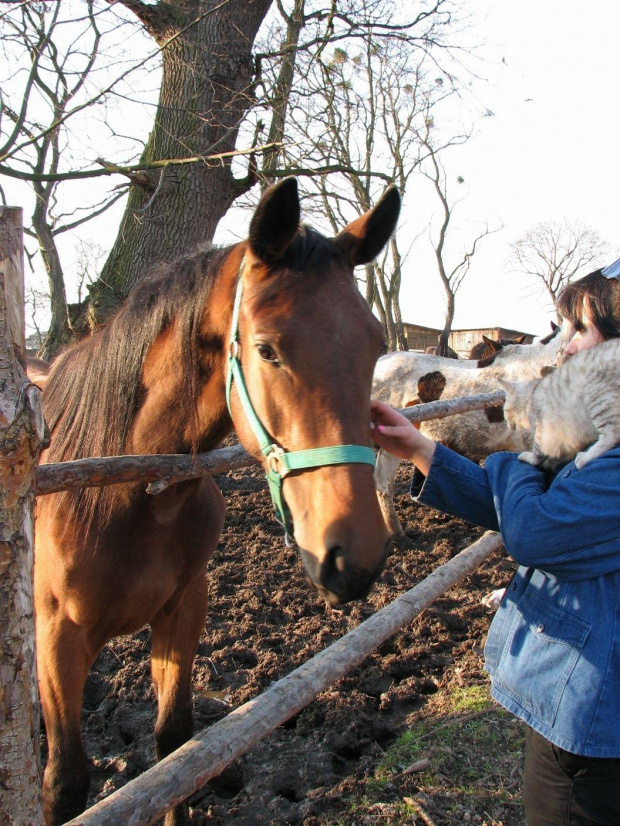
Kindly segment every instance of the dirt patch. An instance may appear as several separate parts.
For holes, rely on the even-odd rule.
[[[487,685],[480,654],[491,616],[480,597],[507,581],[513,568],[503,553],[496,553],[479,568],[316,700],[237,761],[189,801],[194,825],[263,826],[278,824],[325,826],[329,824],[429,822],[412,816],[403,820],[369,804],[365,819],[351,813],[351,800],[362,791],[389,747],[413,720],[426,716],[440,724],[445,710],[441,702],[455,686]],[[194,673],[196,730],[204,728],[255,696],[407,590],[480,536],[482,531],[409,501],[407,469],[401,470],[397,490],[397,509],[406,526],[407,539],[395,542],[385,571],[366,602],[331,610],[308,584],[297,551],[285,547],[260,470],[251,469],[218,477],[229,506],[225,528],[210,570],[211,607],[196,659]],[[134,635],[117,639],[103,650],[90,675],[85,690],[83,729],[92,775],[91,804],[136,776],[154,763],[153,727],[155,707],[149,672],[150,634],[147,628]],[[469,818],[455,806],[446,785],[426,797],[426,810],[438,826]],[[420,791],[414,775],[396,771],[387,793],[399,801]],[[492,823],[516,826],[522,822],[518,810],[500,807]]]

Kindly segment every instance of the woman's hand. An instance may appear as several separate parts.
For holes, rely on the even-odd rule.
[[[389,406],[377,400],[371,400],[371,433],[373,441],[381,448],[399,458],[413,461],[422,473],[426,474],[430,465],[436,447],[435,442],[422,435],[408,419]]]

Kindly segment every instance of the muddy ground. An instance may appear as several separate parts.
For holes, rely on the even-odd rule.
[[[237,761],[191,799],[192,823],[255,826],[298,824],[308,826],[388,821],[380,817],[351,814],[351,802],[388,748],[412,719],[425,714],[425,708],[442,709],[434,700],[453,685],[486,684],[480,652],[492,613],[481,604],[481,596],[507,581],[513,568],[502,552],[495,555],[381,647],[353,671]],[[408,471],[401,469],[396,501],[408,538],[395,542],[385,571],[366,602],[331,610],[307,583],[297,551],[285,547],[280,526],[274,521],[264,479],[259,469],[248,469],[218,477],[228,505],[225,529],[209,571],[212,601],[194,668],[196,730],[204,728],[259,693],[408,589],[481,535],[482,531],[413,503],[408,497]],[[149,674],[149,630],[116,640],[99,657],[86,684],[83,729],[92,774],[91,802],[102,798],[154,763],[153,724],[155,709]],[[440,790],[425,800],[426,819],[399,822],[455,823],[454,807]],[[386,793],[397,799],[417,794],[416,775],[398,775]],[[518,826],[518,817],[500,806],[492,823]]]

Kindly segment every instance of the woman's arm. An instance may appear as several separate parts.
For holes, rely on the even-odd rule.
[[[503,538],[508,552],[520,565],[539,568],[565,581],[585,579],[620,570],[620,448],[615,448],[578,471],[572,462],[561,470],[550,483],[539,469],[518,461],[514,455],[499,453],[489,457],[485,464],[487,476],[495,498]]]
[[[418,470],[426,479],[423,485],[418,485],[419,474],[414,475],[412,495],[417,501],[491,530],[499,530],[492,492],[489,486],[485,470],[469,460],[423,436],[404,416],[383,403],[373,400],[371,404],[372,436],[377,445],[400,458],[412,461]]]
[[[426,479],[415,499],[422,503],[489,529],[500,530],[508,553],[521,565],[538,568],[556,576],[560,580],[578,580],[620,570],[620,447],[615,448],[578,471],[571,462],[551,481],[541,469],[519,461],[515,453],[497,453],[488,457],[483,468],[420,434],[406,418],[382,403],[372,401],[373,441],[398,457],[413,461]]]

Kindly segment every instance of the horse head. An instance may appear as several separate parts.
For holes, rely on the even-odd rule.
[[[253,216],[239,274],[243,291],[238,310],[238,343],[240,368],[251,405],[274,449],[267,457],[240,399],[239,381],[232,381],[229,404],[237,432],[244,446],[260,460],[268,474],[281,453],[325,454],[324,448],[347,446],[369,454],[370,393],[374,366],[385,345],[383,330],[356,286],[353,267],[370,262],[381,250],[394,230],[401,202],[396,188],[389,188],[376,206],[343,229],[333,240],[300,224],[300,207],[296,181],[290,178],[266,190]],[[385,563],[387,532],[378,502],[371,465],[365,459],[345,458],[333,464],[318,463],[284,472],[281,491],[292,520],[292,529],[309,578],[331,605],[365,596]]]

